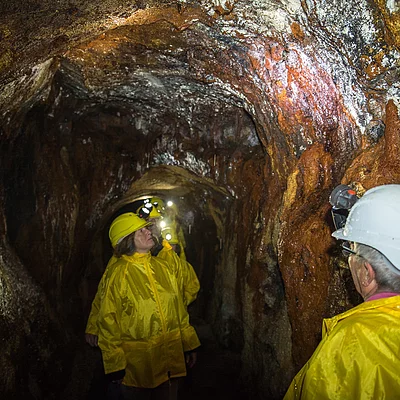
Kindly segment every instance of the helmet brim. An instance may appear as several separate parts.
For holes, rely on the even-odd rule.
[[[145,220],[143,220],[143,224],[140,225],[133,230],[132,230],[127,233],[117,241],[113,247],[114,247],[120,243],[124,239],[128,236],[135,232],[137,232],[139,230],[152,224],[152,223]]]
[[[339,240],[343,240],[347,241],[350,239],[344,235],[344,227],[333,232],[332,235],[335,238]]]

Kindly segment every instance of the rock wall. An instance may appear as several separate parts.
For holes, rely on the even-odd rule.
[[[82,0],[61,2],[29,2],[24,7],[14,0],[0,5],[0,66],[1,238],[0,287],[2,298],[0,317],[7,328],[0,331],[6,350],[0,357],[0,364],[10,372],[1,389],[9,398],[28,395],[59,399],[73,362],[67,351],[79,347],[87,309],[109,249],[104,243],[104,232],[115,210],[146,194],[172,195],[181,200],[187,217],[198,224],[189,239],[190,253],[202,279],[203,290],[196,313],[211,322],[221,344],[241,355],[243,382],[253,397],[280,398],[296,370],[306,361],[319,341],[322,319],[359,303],[332,237],[328,196],[338,183],[352,184],[359,194],[378,184],[399,182],[399,6],[393,1],[219,1],[107,1],[98,5]],[[55,359],[60,360],[47,379],[43,376]],[[64,383],[55,389],[51,383],[59,378]],[[26,357],[29,361],[23,370],[21,363]]]

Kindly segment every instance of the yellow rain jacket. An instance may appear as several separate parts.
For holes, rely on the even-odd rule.
[[[182,227],[179,224],[177,235],[179,242],[179,243],[181,250],[180,255],[179,257],[184,261],[186,261],[186,256],[185,252],[186,244],[185,238]]]
[[[97,323],[99,343],[103,356],[105,374],[125,369],[126,373],[123,384],[137,387],[154,388],[171,378],[186,375],[184,352],[197,348],[200,344],[195,330],[189,323],[189,318],[178,291],[177,281],[166,263],[148,253],[144,254],[135,253],[131,256],[123,256],[108,267],[107,275],[100,288],[100,307],[98,311]]]
[[[196,299],[200,288],[200,284],[196,274],[191,264],[179,258],[173,250],[168,241],[163,240],[163,248],[156,257],[166,261],[169,263],[169,267],[173,272],[178,282],[178,287],[183,297],[183,300],[186,307]],[[109,267],[118,261],[118,257],[112,256],[107,265],[98,287],[94,300],[93,300],[85,332],[94,335],[98,335],[97,319],[100,306],[100,294],[104,288],[104,284],[105,280],[109,274]]]
[[[101,298],[101,294],[104,290],[104,286],[108,276],[111,269],[110,266],[114,264],[119,259],[113,255],[109,261],[99,283],[97,292],[91,306],[91,311],[89,315],[86,327],[85,332],[86,333],[98,336],[97,320],[100,307]]]
[[[283,400],[299,399],[304,400],[375,400],[384,399],[389,400],[400,399],[400,296],[394,296],[365,302],[356,307],[323,322],[323,337],[321,342],[310,359],[295,377]]]
[[[196,274],[191,264],[186,261],[181,259],[175,252],[172,247],[167,240],[163,240],[163,247],[157,256],[157,257],[166,261],[171,267],[177,279],[179,289],[182,294],[184,303],[186,307],[194,301],[197,297],[200,288],[200,284]]]

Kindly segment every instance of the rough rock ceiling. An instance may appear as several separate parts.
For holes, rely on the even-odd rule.
[[[176,96],[190,96],[190,85],[182,86],[181,79],[208,84],[204,90],[212,97],[212,87],[218,87],[215,98],[237,97],[236,102],[242,101],[252,114],[256,114],[257,98],[262,114],[281,114],[280,124],[285,133],[297,136],[293,140],[294,151],[298,153],[307,147],[307,141],[323,141],[328,129],[335,129],[339,123],[344,131],[348,122],[341,121],[343,112],[352,120],[361,132],[369,131],[370,122],[383,118],[382,98],[398,97],[398,74],[396,66],[398,61],[398,6],[392,2],[322,2],[274,1],[232,2],[218,1],[196,2],[107,2],[95,6],[88,2],[29,2],[24,10],[12,2],[3,5],[0,23],[2,34],[1,76],[3,82],[9,82],[14,77],[25,77],[24,82],[29,83],[30,69],[52,56],[64,56],[81,70],[84,83],[94,97],[121,96],[136,99],[146,95],[138,95],[138,83],[144,83],[151,91],[157,90],[160,97],[177,91]],[[313,119],[315,133],[311,134],[305,127],[308,119]],[[200,96],[192,96],[191,109],[195,108]],[[9,106],[9,97],[5,93],[3,101]],[[194,85],[192,93],[200,88]]]

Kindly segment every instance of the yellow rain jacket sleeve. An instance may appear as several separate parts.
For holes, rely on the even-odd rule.
[[[168,242],[169,241],[163,240],[163,248],[159,253],[157,257],[165,262],[165,267],[169,269],[176,279],[178,292],[179,292],[182,308],[181,312],[182,318],[182,340],[184,348],[184,351],[190,351],[200,346],[200,342],[194,329],[189,322],[189,315],[187,311],[188,300],[193,298],[192,302],[196,298],[200,285],[194,270],[193,272],[194,276],[191,281],[188,281],[182,261],[177,255]]]
[[[189,262],[180,260],[183,268],[182,276],[183,274],[183,282],[184,300],[186,307],[190,304],[195,300],[200,289],[200,283],[192,265]]]
[[[97,319],[100,307],[100,298],[101,298],[100,294],[104,289],[104,285],[110,269],[109,267],[115,263],[119,259],[114,256],[112,256],[107,265],[102,277],[98,286],[98,290],[97,291],[91,307],[91,311],[89,315],[86,327],[85,332],[86,333],[98,336]]]
[[[186,256],[185,252],[186,244],[185,238],[182,227],[180,225],[177,234],[181,250],[180,255],[181,260],[186,261]]]
[[[175,252],[172,248],[168,241],[163,240],[163,248],[156,257],[158,257],[166,261],[170,266],[178,281],[179,289],[182,294],[184,303],[186,307],[190,304],[195,300],[200,289],[200,284],[196,274],[191,264],[186,261],[182,260]]]
[[[124,256],[112,265],[109,275],[103,287],[97,323],[99,332],[99,345],[102,351],[104,367],[106,374],[124,369],[126,373],[123,383],[128,386],[151,388],[158,386],[172,377],[178,377],[186,375],[186,369],[184,355],[185,346],[183,337],[188,332],[194,331],[188,322],[183,303],[179,294],[176,279],[164,261],[148,254],[136,253],[132,256]]]
[[[184,247],[181,243],[182,242],[179,242],[180,248],[181,249],[180,254],[179,256],[182,261],[186,261],[187,260],[185,252]]]
[[[323,322],[323,337],[321,342],[310,359],[293,380],[283,400],[299,399],[304,400],[373,400],[384,399],[388,400],[400,398],[400,296],[392,297],[365,302],[354,308]]]

